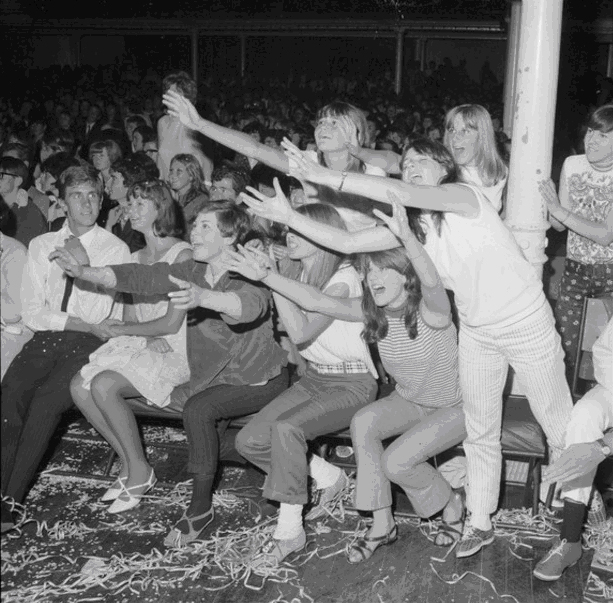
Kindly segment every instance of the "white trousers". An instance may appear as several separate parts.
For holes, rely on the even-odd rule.
[[[603,437],[605,431],[613,426],[613,394],[601,385],[597,385],[580,399],[573,408],[566,435],[566,446],[579,443],[593,442]],[[594,470],[565,484],[561,493],[561,498],[568,498],[587,505],[590,497],[592,485],[597,468]]]
[[[509,366],[512,366],[529,402],[532,412],[546,434],[552,457],[557,458],[565,444],[565,433],[572,407],[572,399],[566,379],[560,337],[556,331],[552,310],[543,297],[543,303],[538,304],[534,311],[516,323],[504,326],[470,327],[461,324],[459,338],[459,367],[468,437],[464,445],[467,461],[467,508],[474,516],[485,517],[495,512],[498,505],[502,465],[501,444],[502,394]]]

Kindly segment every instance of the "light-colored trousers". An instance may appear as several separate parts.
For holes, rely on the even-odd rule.
[[[502,464],[501,445],[502,394],[508,371],[508,365],[512,366],[529,402],[531,410],[545,432],[553,459],[558,457],[565,445],[565,433],[572,407],[572,399],[565,376],[564,356],[551,309],[543,295],[542,302],[534,311],[518,322],[509,325],[472,327],[461,325],[459,336],[459,368],[468,436],[464,444],[467,461],[467,508],[474,515],[481,517],[488,516],[496,511],[499,497]]]
[[[357,463],[357,481],[355,493],[355,507],[362,510],[378,510],[392,505],[391,482],[398,484],[404,491],[417,514],[422,517],[429,517],[444,508],[453,490],[437,469],[427,462],[429,458],[462,442],[466,436],[462,406],[438,409],[428,408],[407,400],[394,391],[391,395],[367,406],[357,412],[351,423],[351,435]],[[393,436],[400,436],[384,450],[382,441]]]
[[[573,408],[566,435],[566,446],[579,443],[593,442],[603,437],[605,431],[613,426],[613,394],[602,386],[598,384],[581,398]],[[597,468],[565,484],[561,493],[561,498],[568,498],[587,505],[590,497],[592,485]]]

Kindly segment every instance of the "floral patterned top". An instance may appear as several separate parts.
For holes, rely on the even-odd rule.
[[[594,222],[604,222],[608,214],[613,208],[613,169],[606,172],[595,170],[589,163],[585,155],[575,155],[567,158],[564,163],[560,179],[565,179],[568,192],[569,210],[581,216]],[[586,264],[592,264],[613,263],[613,244],[606,246],[601,245],[569,230],[567,244],[567,258]]]

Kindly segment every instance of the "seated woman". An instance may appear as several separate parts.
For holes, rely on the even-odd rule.
[[[228,273],[224,263],[227,253],[244,240],[252,227],[250,218],[243,208],[230,203],[209,204],[198,216],[191,234],[194,260],[175,264],[159,263],[149,267],[135,264],[97,269],[79,267],[62,249],[58,250],[58,263],[70,274],[80,274],[82,278],[96,283],[109,282],[115,290],[146,295],[170,293],[172,302],[181,310],[199,306],[207,310],[205,318],[187,328],[187,354],[191,375],[189,383],[173,389],[168,411],[175,414],[183,409],[184,425],[187,433],[189,452],[188,472],[194,475],[192,499],[189,507],[166,540],[167,544],[180,546],[194,540],[213,519],[212,490],[219,459],[219,439],[215,424],[222,419],[229,419],[256,412],[288,387],[286,354],[274,339],[271,296],[267,288]]]
[[[143,494],[153,486],[156,480],[153,470],[146,460],[133,413],[123,398],[131,396],[144,396],[151,405],[162,407],[170,404],[170,395],[174,387],[188,381],[190,376],[186,350],[185,311],[175,308],[164,295],[148,296],[135,295],[133,306],[126,306],[125,321],[111,328],[115,336],[90,356],[90,361],[73,380],[70,388],[75,403],[92,424],[116,451],[121,461],[121,468],[118,480],[102,498],[103,501],[114,501],[107,511],[111,513],[123,512],[137,505]],[[145,248],[132,254],[132,261],[146,265],[162,262],[172,264],[193,259],[190,245],[180,239],[182,233],[179,212],[167,186],[160,181],[134,185],[130,191],[131,206],[130,217],[133,227],[144,235],[146,243]]]
[[[315,456],[308,463],[307,442],[323,434],[347,428],[355,412],[373,400],[377,391],[376,372],[365,343],[360,336],[361,326],[344,320],[336,320],[316,312],[305,312],[293,302],[275,292],[274,297],[279,316],[290,338],[298,347],[300,353],[309,363],[307,371],[301,380],[259,412],[237,435],[236,446],[240,453],[267,474],[263,493],[265,497],[281,503],[278,522],[271,540],[261,548],[258,564],[278,564],[290,554],[304,547],[306,538],[302,523],[303,506],[308,502],[307,478],[310,473],[321,492],[320,504],[324,504],[346,486],[347,478],[340,469]],[[361,293],[360,279],[355,269],[340,255],[325,250],[291,231],[287,236],[289,258],[296,261],[297,278],[333,296],[342,297],[359,297]],[[301,206],[298,211],[320,223],[345,228],[344,222],[334,207],[321,204]]]
[[[450,303],[434,265],[410,229],[405,212],[395,203],[393,219],[378,213],[406,248],[365,254],[359,258],[367,281],[363,297],[341,299],[329,296],[312,287],[267,271],[261,254],[251,251],[243,258],[235,254],[232,268],[250,278],[263,277],[263,282],[279,293],[299,303],[310,312],[319,312],[343,320],[364,322],[363,338],[368,343],[377,343],[383,366],[396,382],[394,393],[359,410],[352,419],[351,428],[357,463],[356,508],[373,512],[373,524],[367,536],[357,541],[348,551],[349,562],[356,563],[368,559],[377,547],[396,541],[397,533],[391,509],[391,481],[402,487],[416,512],[424,518],[441,512],[445,525],[434,542],[441,545],[451,545],[462,534],[463,502],[438,471],[427,462],[429,458],[461,442],[466,437],[457,363],[457,334],[451,318]],[[394,436],[400,436],[384,450],[382,441]]]
[[[204,175],[201,167],[196,158],[190,154],[176,154],[171,161],[168,179],[169,185],[182,210],[188,233],[197,215],[210,200],[204,184]]]
[[[4,233],[11,230],[14,216],[4,199],[0,196],[0,265],[1,287],[1,348],[0,380],[4,377],[6,370],[25,344],[32,338],[33,333],[23,322],[21,318],[21,307],[20,290],[23,272],[27,261],[27,249],[23,244]]]
[[[89,158],[90,162],[100,173],[104,186],[107,187],[111,176],[111,168],[115,162],[122,158],[122,152],[120,146],[113,140],[100,140],[92,143],[89,149]]]

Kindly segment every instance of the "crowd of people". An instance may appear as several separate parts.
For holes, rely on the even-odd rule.
[[[587,507],[603,506],[599,493],[591,487],[596,467],[613,448],[612,321],[596,347],[598,386],[574,407],[566,375],[573,373],[583,297],[603,294],[613,298],[613,104],[593,109],[586,125],[583,153],[567,158],[558,187],[549,179],[540,185],[553,228],[569,231],[568,256],[555,316],[536,268],[528,262],[504,222],[509,166],[509,142],[501,131],[500,110],[494,101],[487,109],[455,84],[445,93],[443,76],[407,101],[337,78],[325,84],[300,82],[283,92],[245,87],[240,91],[216,91],[199,104],[196,83],[183,71],[128,80],[108,95],[76,88],[15,106],[2,101],[0,174],[2,249],[2,531],[12,528],[11,502],[23,503],[63,412],[75,405],[118,454],[121,470],[101,498],[113,514],[136,507],[158,481],[140,440],[134,412],[149,408],[183,416],[189,450],[188,472],[193,476],[191,502],[163,541],[167,547],[186,547],[214,521],[213,492],[227,420],[254,414],[236,438],[236,451],[266,474],[262,495],[280,506],[275,529],[255,557],[255,566],[279,563],[306,545],[304,522],[319,518],[349,486],[345,472],[313,452],[309,443],[325,434],[350,428],[357,466],[355,506],[373,514],[369,531],[346,551],[349,563],[360,563],[399,538],[392,509],[391,483],[401,486],[419,517],[442,519],[434,543],[455,548],[457,558],[472,556],[495,539],[491,518],[497,509],[502,469],[500,440],[503,390],[510,365],[547,437],[552,469],[563,499],[563,532],[533,572],[541,580],[555,580],[581,556],[580,538]],[[466,488],[456,491],[429,459],[463,441],[467,462]],[[378,399],[381,377],[393,380],[393,393]],[[319,497],[310,501],[308,479],[312,479]]]

